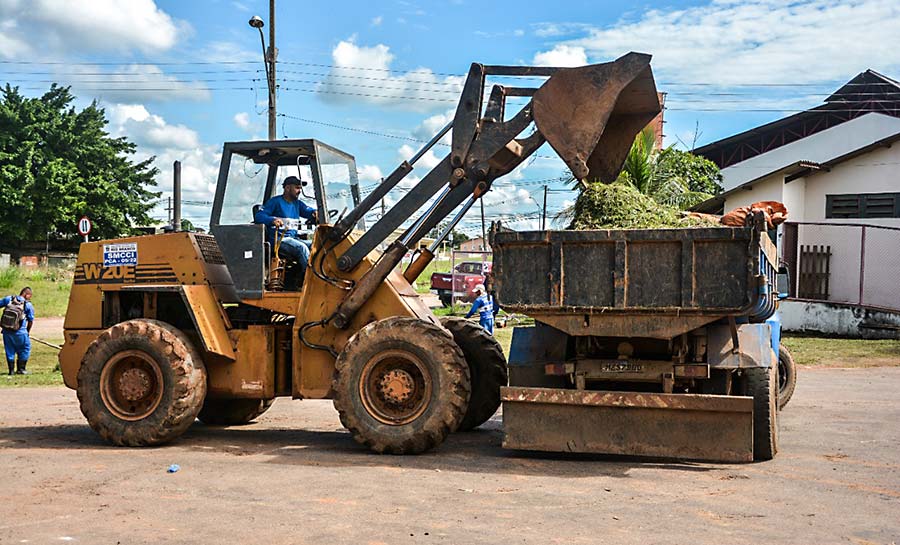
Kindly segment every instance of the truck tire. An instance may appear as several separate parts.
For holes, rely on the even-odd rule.
[[[744,394],[753,397],[753,448],[755,461],[762,461],[771,460],[777,452],[778,442],[777,415],[777,400],[778,396],[777,381],[777,367],[773,365],[767,368],[750,368],[744,370]]]
[[[192,424],[203,405],[207,386],[206,370],[199,353],[183,332],[168,324],[155,320],[135,319],[112,326],[90,344],[82,360],[77,379],[77,393],[81,410],[91,427],[104,439],[118,446],[151,446],[168,442],[178,437]]]
[[[778,409],[780,410],[785,407],[793,395],[797,381],[797,368],[792,356],[786,347],[780,343],[778,358],[778,384],[779,388],[778,399]]]
[[[445,291],[439,292],[439,298],[441,302],[444,307],[449,307],[452,303],[452,293]]]
[[[438,326],[420,319],[408,317],[392,317],[368,324],[351,338],[335,362],[336,374],[333,384],[334,403],[344,427],[349,430],[356,441],[379,453],[402,454],[417,454],[431,449],[443,442],[447,435],[457,429],[465,414],[470,395],[470,375],[462,351],[447,331]]]
[[[459,427],[459,431],[469,431],[479,426],[491,418],[500,406],[500,388],[507,385],[507,363],[500,344],[479,325],[465,319],[456,317],[445,317],[441,319],[442,325],[450,331],[456,344],[461,348],[469,368],[471,383],[471,394],[467,411]]]
[[[210,426],[225,426],[240,425],[249,423],[267,411],[273,403],[274,399],[261,400],[257,399],[213,399],[207,398],[204,403],[197,417],[203,423]]]

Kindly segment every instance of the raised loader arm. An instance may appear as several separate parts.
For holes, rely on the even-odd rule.
[[[332,317],[335,327],[344,328],[412,247],[462,203],[467,201],[431,247],[423,252],[404,275],[411,283],[433,257],[433,252],[477,200],[489,190],[494,180],[508,174],[547,141],[578,179],[611,181],[618,175],[635,135],[659,113],[660,105],[650,66],[650,55],[632,52],[612,62],[571,68],[488,66],[475,63],[470,68],[453,122],[445,127],[412,158],[404,162],[355,208],[335,225],[329,236],[335,242],[345,238],[359,220],[413,169],[413,165],[449,131],[453,129],[451,152],[364,234],[338,258],[338,268],[346,272],[355,268],[366,255],[385,241],[388,236],[437,194],[437,199],[384,253],[377,263],[350,291]],[[539,88],[494,85],[484,108],[486,76],[548,77]],[[532,97],[513,117],[506,118],[506,99],[511,96]],[[536,128],[530,135],[521,136],[533,122]]]

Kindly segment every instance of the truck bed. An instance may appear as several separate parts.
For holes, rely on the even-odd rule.
[[[605,318],[646,316],[650,320],[664,316],[687,318],[734,316],[762,317],[774,310],[774,295],[768,287],[775,279],[776,250],[765,231],[755,228],[710,227],[706,228],[565,231],[495,232],[493,241],[495,282],[499,303],[508,311],[526,313],[538,319],[552,315],[579,318],[602,313]]]

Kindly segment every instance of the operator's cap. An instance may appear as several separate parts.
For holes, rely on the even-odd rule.
[[[306,185],[299,177],[295,176],[289,176],[284,179],[282,186],[292,185],[296,185],[301,186]]]
[[[479,293],[486,293],[485,285],[481,284],[477,284],[474,288],[474,292]]]

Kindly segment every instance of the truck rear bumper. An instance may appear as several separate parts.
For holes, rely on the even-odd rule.
[[[514,387],[503,387],[500,392],[503,405],[504,448],[556,452],[596,453],[689,459],[725,462],[749,462],[753,460],[753,397],[692,394],[669,394]]]

